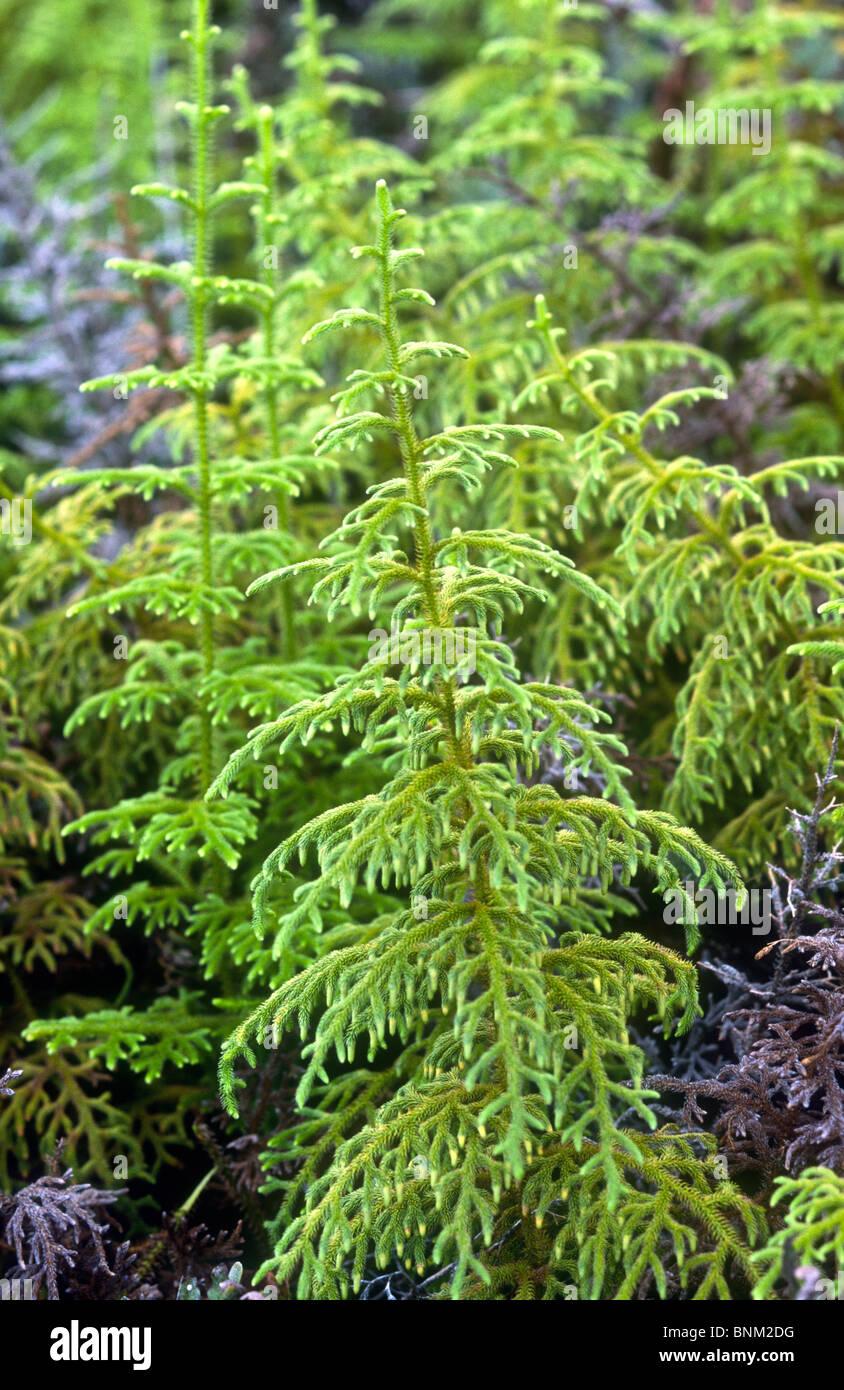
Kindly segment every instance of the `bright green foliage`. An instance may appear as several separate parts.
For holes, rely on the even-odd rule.
[[[155,111],[167,100],[167,69],[158,59],[170,25],[177,26],[188,15],[189,0],[129,0],[116,7],[95,0],[66,0],[60,17],[22,0],[1,0],[0,19],[3,41],[0,80],[4,96],[4,121],[15,120],[20,147],[41,165],[65,173],[83,171],[105,160],[125,177],[147,177],[154,162],[156,145]]]
[[[275,191],[254,208],[260,224],[256,261],[265,267],[266,247],[273,246],[279,257],[288,257],[291,271],[281,287],[276,279],[275,288],[283,312],[275,317],[274,331],[280,351],[298,354],[303,333],[320,313],[327,311],[354,286],[355,276],[346,251],[350,242],[365,235],[365,203],[375,178],[387,172],[408,197],[425,182],[415,161],[391,145],[352,134],[348,112],[378,105],[378,95],[354,81],[359,65],[347,54],[325,53],[325,43],[335,24],[331,15],[320,15],[315,0],[304,0],[293,21],[297,31],[296,45],[285,61],[293,82],[282,103],[270,113],[269,108],[256,108],[249,92],[247,73],[236,67],[229,85],[239,108],[239,125],[259,132],[257,156],[246,161],[246,174],[267,189],[270,175]]]
[[[752,1261],[762,1272],[753,1290],[753,1297],[759,1299],[769,1297],[783,1274],[787,1257],[804,1269],[803,1278],[811,1270],[839,1281],[844,1262],[844,1178],[826,1167],[805,1169],[797,1178],[777,1178],[771,1204],[774,1209],[784,1202],[786,1206],[784,1221],[764,1248],[754,1253]],[[841,1297],[837,1286],[831,1297]]]
[[[770,1211],[726,1179],[710,1137],[663,1124],[637,1030],[685,1031],[697,1013],[695,967],[652,937],[662,892],[695,881],[720,893],[790,848],[786,807],[804,807],[844,710],[844,568],[834,499],[843,461],[839,13],[775,2],[627,7],[525,0],[431,0],[422,25],[410,0],[377,0],[354,31],[354,52],[375,54],[386,112],[353,59],[331,51],[333,20],[302,0],[277,103],[259,104],[252,76],[235,65],[223,87],[235,111],[215,105],[211,0],[193,0],[188,161],[175,149],[141,188],[144,238],[163,208],[166,241],[191,247],[176,263],[130,251],[111,262],[147,305],[168,305],[157,353],[107,360],[94,387],[130,397],[133,463],[34,471],[20,452],[1,451],[0,500],[32,503],[33,544],[0,550],[0,974],[12,997],[0,1060],[23,1071],[0,1110],[0,1178],[13,1181],[61,1138],[79,1177],[110,1175],[116,1152],[144,1179],[180,1159],[197,1111],[214,1105],[215,1056],[228,1109],[296,1076],[298,1113],[260,1121],[273,1255],[263,1264],[293,1296],[343,1297],[403,1260],[421,1293],[475,1299],[779,1297],[796,1259],[826,1272],[842,1256],[840,1178],[821,1169],[781,1183]],[[102,86],[13,0],[1,3],[19,22],[5,64],[14,108],[74,63],[77,102],[38,109],[15,138],[49,170],[66,159],[57,114],[80,162],[126,104],[131,136],[111,165],[145,179],[170,72],[156,64],[152,95],[125,82],[123,30],[132,24],[139,63],[158,50],[159,5],[129,5],[100,26]],[[661,107],[675,89],[704,106],[771,110],[773,150],[663,143]],[[426,292],[405,281],[420,248],[400,245],[386,180],[410,211],[408,234],[432,255]],[[65,975],[92,960],[104,983],[75,994]],[[181,974],[161,985],[155,973],[178,942]],[[67,25],[84,36],[91,7],[74,0]],[[210,1297],[240,1296],[238,1265]],[[375,241],[368,201],[378,179]]]
[[[486,39],[475,58],[440,85],[432,98],[429,169],[437,180],[440,205],[426,215],[426,243],[436,261],[438,332],[458,332],[473,352],[469,368],[453,378],[454,409],[471,409],[479,419],[495,417],[521,383],[519,359],[512,345],[531,350],[524,332],[536,283],[551,284],[570,321],[591,323],[612,285],[605,254],[607,240],[593,229],[599,215],[626,203],[649,207],[659,196],[659,186],[647,167],[641,142],[606,131],[606,106],[623,92],[618,81],[605,76],[599,34],[607,13],[595,4],[563,5],[530,0],[522,5],[484,6],[478,20]],[[519,499],[533,479],[506,475],[495,481],[495,497],[518,516]],[[630,270],[633,277],[641,276],[648,264],[647,247],[636,248]]]
[[[190,325],[191,356],[184,365],[142,368],[88,383],[88,388],[168,388],[186,400],[167,420],[175,442],[176,462],[62,472],[62,484],[76,484],[103,511],[133,490],[147,499],[175,493],[182,505],[171,513],[154,513],[113,566],[90,562],[91,579],[76,597],[68,627],[79,621],[114,645],[114,660],[102,662],[109,683],[83,699],[66,724],[69,736],[122,744],[125,793],[64,827],[96,848],[86,873],[113,879],[116,893],[74,930],[73,946],[110,945],[106,932],[139,923],[150,933],[176,925],[198,940],[201,965],[208,978],[222,971],[229,992],[238,992],[230,961],[238,960],[237,935],[245,925],[243,896],[231,878],[258,828],[248,793],[221,806],[202,797],[222,756],[236,743],[240,713],[267,715],[280,699],[292,701],[314,694],[339,671],[336,642],[308,649],[303,630],[293,633],[294,605],[289,598],[277,620],[265,606],[257,624],[242,617],[242,588],[255,569],[297,556],[291,502],[329,476],[331,464],[297,448],[298,436],[288,419],[290,403],[320,384],[315,372],[276,350],[275,317],[282,291],[272,263],[258,280],[214,274],[214,220],[232,205],[253,199],[258,253],[273,243],[276,153],[271,115],[261,112],[256,129],[261,146],[254,179],[214,183],[215,130],[228,109],[211,104],[211,53],[218,31],[208,23],[208,0],[196,0],[192,30],[184,35],[191,54],[193,100],[179,105],[192,136],[192,177],[187,188],[154,183],[134,189],[139,196],[168,201],[183,209],[191,231],[193,260],[173,265],[138,259],[113,263],[134,278],[177,288],[184,297]],[[227,1023],[195,989],[150,1004],[105,1009],[101,1000],[86,1000],[86,1012],[47,1018],[28,1026],[26,1038],[47,1044],[47,1058],[69,1057],[82,1048],[89,1065],[126,1063],[149,1083],[170,1067],[194,1066],[208,1056]],[[219,305],[246,310],[257,320],[258,334],[241,349],[211,344],[212,316]],[[237,455],[219,447],[229,436],[226,396],[249,396]],[[299,781],[294,770],[278,790],[278,811],[286,819]],[[273,963],[251,953],[249,979],[273,983]],[[89,1137],[90,1156],[101,1165],[106,1142]],[[138,762],[154,770],[150,789],[137,779]],[[57,788],[49,826],[64,821]],[[274,664],[279,654],[288,658],[281,680]],[[117,613],[123,632],[110,633]],[[261,416],[255,432],[248,412]]]
[[[754,874],[772,854],[788,853],[785,810],[812,795],[808,763],[822,764],[841,706],[840,685],[829,667],[842,629],[834,620],[819,634],[817,612],[841,593],[840,546],[833,527],[815,524],[817,543],[791,537],[794,512],[841,477],[844,417],[839,409],[836,269],[840,211],[828,123],[843,84],[806,75],[803,43],[839,32],[833,12],[800,13],[766,1],[745,15],[638,15],[632,23],[645,40],[629,75],[662,66],[665,27],[705,76],[697,107],[761,108],[772,113],[772,154],[757,159],[749,146],[664,145],[675,161],[670,189],[649,168],[648,144],[664,135],[658,115],[606,129],[607,111],[629,95],[603,74],[610,48],[601,7],[503,4],[465,13],[466,41],[478,47],[436,91],[430,124],[431,169],[442,204],[426,217],[424,236],[443,274],[431,331],[471,347],[470,364],[454,364],[439,384],[443,410],[473,423],[500,419],[527,378],[532,383],[518,401],[536,423],[562,430],[569,446],[563,456],[544,441],[527,441],[515,450],[520,465],[486,481],[474,523],[529,531],[572,556],[581,571],[624,602],[626,628],[570,589],[538,615],[519,652],[527,669],[591,687],[596,680],[637,698],[636,752],[659,769],[648,796],[709,835]],[[721,438],[711,451],[670,451],[660,441],[739,390],[721,353],[646,333],[602,340],[598,326],[621,294],[631,299],[628,321],[657,322],[670,274],[691,284],[689,326],[710,311],[717,326],[710,337],[733,353],[740,337],[776,362],[789,361],[808,382],[774,438],[761,437],[751,478]],[[556,356],[523,329],[537,280],[549,283],[551,313],[567,326],[569,350]],[[373,45],[400,44],[401,5],[376,6]],[[677,205],[677,231],[660,227],[669,195]],[[618,212],[618,223],[594,226],[604,210]],[[695,243],[702,225],[709,249]]]
[[[279,770],[273,762],[253,771],[251,786],[224,804],[203,799],[212,775],[243,736],[243,719],[269,719],[282,707],[314,699],[346,666],[354,635],[339,625],[332,633],[302,611],[296,582],[245,608],[241,595],[252,575],[273,566],[298,563],[330,525],[355,469],[341,477],[332,453],[313,449],[310,436],[331,415],[318,374],[301,362],[299,337],[321,305],[326,280],[336,293],[337,226],[354,230],[359,187],[376,166],[411,172],[411,160],[348,134],[333,107],[363,98],[352,85],[328,81],[345,62],[323,57],[319,43],[326,24],[309,4],[302,10],[292,89],[278,111],[254,105],[242,70],[229,83],[239,107],[238,124],[255,140],[241,177],[214,185],[215,134],[228,108],[211,105],[211,54],[218,36],[203,0],[185,37],[191,55],[193,100],[178,108],[191,133],[192,165],[185,187],[155,182],[135,189],[136,195],[177,208],[186,221],[193,250],[191,263],[118,258],[113,268],[182,296],[191,329],[188,361],[116,373],[87,384],[86,389],[172,390],[178,403],[137,435],[141,458],[129,466],[64,470],[55,477],[77,489],[67,532],[45,525],[45,544],[25,558],[15,593],[18,607],[76,587],[70,620],[46,608],[49,638],[64,655],[82,696],[65,729],[82,754],[103,758],[103,801],[67,828],[93,850],[85,873],[114,881],[114,895],[77,920],[73,948],[112,947],[109,932],[142,929],[148,936],[179,929],[195,949],[201,974],[223,986],[215,1005],[193,986],[146,1007],[92,998],[56,999],[51,1016],[30,1024],[25,1033],[46,1068],[65,1066],[82,1048],[94,1083],[100,1059],[112,1069],[121,1064],[165,1091],[174,1068],[202,1070],[230,1024],[225,1009],[249,1007],[313,953],[309,939],[299,938],[285,956],[256,939],[250,927],[249,879],[267,851],[255,838],[277,837],[303,820],[301,785],[309,767],[337,768],[340,790],[366,795],[380,780],[361,765],[340,771],[338,750],[329,730]],[[108,528],[110,511],[131,494],[156,504],[113,564],[98,562],[75,537],[97,540]],[[214,228],[220,218],[249,209],[253,230],[251,276],[216,274]],[[69,1154],[102,1170],[115,1130],[100,1139],[71,1127]],[[212,341],[215,324],[230,312],[248,313],[257,331],[241,346]],[[145,463],[142,450],[160,430],[166,434],[173,460]],[[124,1112],[120,1151],[139,1154],[138,1115]],[[274,911],[292,902],[292,887],[277,882],[269,896]],[[252,792],[272,788],[272,807],[257,821]],[[57,827],[82,808],[72,799],[70,814],[53,813]],[[329,796],[327,778],[311,809]],[[178,1106],[196,1095],[190,1082]]]
[[[637,752],[676,772],[662,804],[707,832],[756,873],[781,845],[786,805],[804,804],[811,791],[806,758],[821,763],[842,702],[823,650],[801,645],[815,638],[817,608],[840,592],[839,546],[830,528],[817,524],[818,544],[790,540],[790,521],[804,494],[831,487],[841,475],[842,425],[838,371],[836,266],[840,216],[828,123],[843,84],[806,75],[803,43],[813,35],[828,43],[841,21],[830,11],[800,13],[766,1],[745,14],[637,16],[635,23],[650,46],[637,53],[633,73],[654,65],[667,28],[707,77],[696,106],[772,112],[772,154],[761,159],[745,146],[675,145],[674,198],[684,236],[659,230],[658,205],[668,194],[646,165],[647,144],[664,133],[659,117],[637,120],[623,139],[602,128],[619,83],[602,81],[602,10],[595,6],[499,5],[483,14],[484,46],[437,90],[429,166],[442,180],[447,209],[430,217],[427,237],[448,276],[434,326],[438,337],[459,333],[474,353],[469,369],[448,375],[448,410],[467,410],[467,420],[492,420],[509,407],[515,389],[542,372],[539,338],[524,338],[531,283],[544,278],[553,286],[552,312],[566,324],[576,379],[545,395],[556,366],[523,399],[537,406],[532,420],[564,429],[570,448],[564,462],[543,443],[519,449],[520,470],[507,470],[484,489],[483,522],[528,529],[571,554],[580,568],[625,602],[626,631],[571,593],[539,618],[539,640],[524,651],[531,668],[590,685],[597,679],[642,698]],[[722,344],[728,328],[776,361],[791,362],[810,382],[775,438],[762,441],[755,476],[714,454],[665,455],[659,441],[690,409],[729,399],[733,373],[718,353],[649,336],[603,341],[595,334],[609,295],[627,294],[644,324],[656,318],[669,268],[696,287],[690,323],[714,306]],[[402,7],[377,7],[382,45]],[[593,227],[603,208],[624,209],[617,226]],[[693,239],[702,225],[712,248],[706,256]],[[452,261],[456,248],[466,248],[467,265]],[[661,392],[652,381],[675,377]],[[636,233],[624,238],[623,216]]]
[[[816,645],[818,596],[837,601],[844,590],[841,546],[838,539],[792,540],[778,530],[770,502],[840,474],[844,457],[829,456],[787,460],[744,476],[732,465],[708,463],[689,454],[667,459],[644,442],[648,429],[658,434],[677,421],[680,409],[723,394],[731,375],[727,366],[703,350],[676,344],[628,341],[564,351],[564,330],[554,327],[543,298],[538,298],[535,328],[545,342],[548,368],[523,391],[516,405],[555,403],[566,426],[569,448],[565,460],[579,535],[591,538],[600,524],[602,545],[615,534],[617,545],[590,566],[618,592],[628,627],[614,630],[577,612],[574,645],[565,608],[559,626],[549,631],[548,665],[644,687],[673,654],[682,664],[670,749],[677,763],[666,801],[667,810],[699,823],[709,804],[723,809],[738,783],[747,799],[744,811],[720,833],[719,841],[756,866],[776,844],[786,809],[804,783],[807,749],[820,765],[836,724],[844,715],[841,687],[828,673],[828,651]],[[642,411],[623,406],[630,369],[651,370],[685,359],[697,361],[717,384],[670,391]],[[650,751],[665,752],[660,729]]]
[[[690,875],[722,891],[736,879],[731,864],[665,813],[635,811],[613,758],[622,745],[599,726],[602,716],[571,688],[522,679],[503,634],[508,616],[545,594],[535,577],[543,572],[612,608],[612,601],[554,550],[531,537],[498,530],[434,530],[431,499],[447,492],[453,519],[462,493],[496,468],[513,466],[510,441],[540,438],[562,450],[565,441],[549,429],[516,424],[444,425],[423,438],[414,419],[412,365],[422,357],[460,357],[462,348],[423,336],[428,294],[400,283],[421,250],[395,247],[396,211],[383,181],[377,187],[376,241],[352,250],[360,261],[371,261],[379,289],[378,309],[345,308],[310,331],[310,342],[353,325],[381,340],[381,369],[352,375],[335,422],[320,432],[318,448],[335,450],[385,435],[402,465],[400,474],[376,485],[313,559],[266,574],[252,591],[308,573],[314,602],[386,616],[400,655],[375,649],[359,671],[256,731],[211,788],[225,794],[248,761],[278,743],[283,750],[338,722],[359,732],[368,756],[381,758],[390,778],[378,794],[328,811],[289,836],[270,854],[255,884],[256,926],[272,930],[280,954],[304,927],[320,929],[327,903],[348,906],[359,882],[411,894],[410,904],[345,930],[345,939],[280,988],[234,1032],[223,1050],[220,1087],[229,1107],[236,1107],[238,1059],[257,1063],[256,1046],[272,1047],[294,1026],[311,1038],[297,1100],[305,1106],[315,1085],[328,1082],[331,1057],[349,1065],[390,1046],[393,1081],[373,1075],[374,1094],[395,1090],[364,1125],[342,1142],[304,1196],[294,1184],[272,1266],[282,1279],[299,1268],[299,1296],[338,1296],[359,1284],[371,1253],[382,1265],[394,1250],[412,1265],[455,1261],[451,1292],[458,1296],[470,1271],[487,1281],[481,1250],[499,1235],[502,1196],[524,1181],[549,1132],[564,1156],[581,1155],[573,1182],[584,1203],[592,1174],[600,1173],[607,1207],[634,1200],[625,1165],[645,1162],[640,1136],[617,1128],[622,1108],[653,1126],[640,1051],[627,1039],[626,1020],[637,1007],[671,1027],[688,1027],[696,1010],[693,968],[671,951],[631,934],[605,940],[592,890],[578,894],[587,876],[607,895],[619,865],[622,886],[643,870],[665,891]],[[525,785],[545,748],[584,775],[593,767],[605,777],[605,797],[562,796],[548,784]],[[273,924],[268,898],[277,875],[314,855],[320,871]],[[531,1188],[530,1210],[542,1213],[559,1199],[559,1176],[548,1168],[548,1181]],[[706,1280],[723,1293],[724,1246]],[[473,673],[460,670],[453,652],[473,652]],[[714,1216],[721,1200],[710,1191],[698,1199]],[[400,328],[406,312],[421,323],[413,337]],[[304,1155],[315,1130],[310,1122],[303,1133]],[[364,1070],[354,1085],[362,1092],[371,1082]],[[726,1242],[736,1233],[712,1219]]]
[[[167,1065],[179,1067],[196,1062],[210,1050],[213,1030],[219,1026],[216,1017],[205,1019],[193,1011],[199,1001],[184,997],[159,999],[143,1014],[134,1013],[128,1008],[90,1012],[82,1019],[52,1020],[30,1024],[26,1037],[35,1041],[43,1037],[48,1039],[48,1052],[52,1053],[64,1048],[82,1047],[89,1057],[102,1061],[109,1070],[114,1070],[119,1062],[129,1060],[133,1068],[148,1082],[157,1080]]]
[[[472,170],[480,188],[487,179],[522,195],[515,203],[479,203],[474,210],[481,219],[509,218],[511,235],[506,244],[508,261],[532,233],[536,242],[533,253],[548,257],[552,215],[559,192],[561,168],[576,187],[575,208],[581,213],[617,203],[632,195],[639,197],[654,189],[631,141],[594,129],[602,123],[601,109],[607,98],[621,93],[620,83],[604,76],[602,56],[595,42],[595,30],[606,16],[595,4],[570,7],[533,0],[511,8],[505,23],[481,46],[476,63],[447,79],[437,94],[434,171],[445,176]],[[522,235],[511,238],[518,218]],[[477,284],[487,275],[482,262]]]
[[[183,715],[175,756],[163,772],[161,789],[84,816],[75,828],[92,833],[97,844],[130,839],[125,851],[109,851],[97,861],[97,868],[114,874],[152,857],[163,867],[165,854],[173,877],[180,853],[213,850],[232,867],[254,827],[247,798],[240,798],[225,820],[207,816],[201,802],[191,799],[190,784],[200,790],[211,777],[214,757],[214,732],[208,691],[201,686],[212,679],[217,665],[216,636],[222,620],[236,620],[239,597],[223,537],[215,544],[212,510],[220,500],[212,470],[209,402],[215,387],[237,374],[238,361],[227,349],[210,352],[207,344],[210,307],[224,297],[250,302],[258,289],[212,275],[212,215],[233,199],[254,195],[258,190],[246,184],[213,185],[212,160],[215,127],[227,109],[209,105],[210,50],[216,31],[207,25],[207,0],[197,0],[193,30],[184,36],[192,52],[193,101],[180,106],[191,131],[194,152],[192,188],[188,190],[156,183],[136,188],[136,194],[173,201],[188,209],[193,231],[193,263],[168,267],[145,261],[117,263],[132,275],[177,285],[188,300],[193,358],[175,372],[143,367],[122,380],[118,375],[87,384],[91,387],[159,385],[183,392],[192,402],[195,454],[191,464],[176,471],[143,467],[141,481],[151,490],[176,486],[186,495],[191,510],[176,515],[170,534],[166,569],[137,576],[82,598],[71,612],[119,612],[130,618],[139,608],[165,618],[173,625],[185,621],[199,630],[197,639],[144,642],[131,651],[125,682],[84,702],[69,726],[118,713],[123,727],[144,722],[176,705]],[[133,469],[86,472],[83,481],[118,490],[134,482]],[[308,373],[282,365],[265,370],[300,383]],[[241,488],[250,469],[247,460],[237,461]],[[158,890],[144,885],[151,903]]]
[[[800,411],[802,429],[820,440],[839,437],[844,426],[844,391],[840,368],[844,344],[844,304],[839,267],[843,233],[841,187],[844,164],[825,138],[832,114],[844,97],[844,83],[839,77],[819,78],[806,72],[805,45],[811,40],[827,45],[841,44],[844,17],[832,8],[797,7],[772,0],[758,0],[747,12],[677,16],[671,23],[672,32],[708,78],[694,100],[699,109],[766,112],[770,120],[770,154],[757,158],[751,148],[688,143],[680,147],[682,180],[692,185],[704,161],[705,224],[733,242],[715,251],[705,267],[704,280],[710,296],[733,295],[739,305],[749,301],[754,311],[742,315],[742,330],[760,351],[809,374],[817,374],[824,383],[827,401],[816,406],[807,403]],[[653,28],[653,19],[645,17],[643,27]]]
[[[638,1153],[622,1152],[618,1158],[625,1182],[618,1206],[608,1207],[601,1169],[594,1168],[583,1181],[583,1161],[595,1147],[587,1143],[580,1154],[544,1145],[521,1191],[521,1210],[515,1200],[501,1221],[508,1233],[484,1264],[490,1276],[488,1289],[481,1280],[470,1287],[470,1296],[522,1299],[572,1297],[631,1299],[643,1285],[652,1288],[661,1299],[678,1289],[696,1300],[729,1299],[754,1279],[749,1249],[766,1231],[763,1211],[748,1201],[734,1184],[718,1179],[712,1160],[712,1138],[701,1134],[678,1134],[667,1128],[650,1135],[621,1131],[621,1138],[633,1140]],[[519,1255],[519,1240],[525,1243],[530,1258]]]

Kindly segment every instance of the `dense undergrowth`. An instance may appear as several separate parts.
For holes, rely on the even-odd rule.
[[[74,0],[76,33],[98,29],[98,51],[79,73],[36,16],[16,25],[0,159],[2,238],[0,637],[0,1272],[52,1299],[164,1298],[777,1299],[829,1297],[844,1251],[844,880],[839,853],[844,586],[844,221],[844,16],[832,8],[748,0],[647,6],[519,0],[425,5],[379,0],[353,19],[316,5],[132,6],[115,29]],[[668,141],[663,113],[767,112],[758,141]]]

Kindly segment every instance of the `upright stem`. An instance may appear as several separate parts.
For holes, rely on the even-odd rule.
[[[193,155],[194,241],[193,272],[195,280],[191,304],[191,320],[193,363],[198,373],[205,371],[207,356],[208,302],[205,282],[211,268],[210,223],[208,205],[213,149],[213,116],[209,113],[210,53],[208,18],[209,0],[194,0],[194,24],[192,48],[193,94],[197,109]],[[212,508],[208,397],[204,386],[194,392],[194,411],[196,458],[198,477],[198,514],[201,570],[201,581],[207,597],[213,591],[214,577],[212,546]],[[203,794],[213,776],[213,730],[208,705],[199,704],[200,741],[200,790]],[[203,607],[200,630],[203,675],[206,679],[214,669],[214,616]]]
[[[272,291],[273,297],[262,311],[263,341],[264,353],[268,360],[274,359],[276,353],[275,302],[277,270],[267,252],[272,243],[273,229],[277,218],[275,181],[276,175],[272,108],[264,106],[259,113],[260,159],[261,179],[264,187],[261,208],[259,255],[261,259],[262,282]],[[282,629],[282,656],[287,661],[292,660],[295,652],[294,615],[293,596],[287,584],[281,586]],[[275,461],[280,457],[281,449],[277,386],[271,382],[265,389],[266,417],[271,456]],[[290,534],[290,511],[287,494],[281,490],[276,498],[280,530]]]
[[[398,428],[401,452],[410,500],[417,509],[414,514],[414,541],[416,565],[422,591],[425,618],[435,628],[443,627],[451,616],[442,610],[435,566],[435,547],[426,493],[422,480],[422,445],[419,439],[406,386],[398,383],[391,390],[394,418]],[[379,180],[377,195],[379,212],[378,245],[381,272],[380,293],[380,313],[388,362],[392,372],[402,375],[401,346],[393,293],[392,244],[393,210],[386,185]],[[445,729],[454,760],[467,771],[473,764],[470,729],[467,724],[460,739],[453,678],[444,678],[437,682],[437,690],[446,714]],[[481,859],[477,882],[480,897],[486,893],[488,885],[486,862]]]
[[[441,616],[434,572],[434,545],[425,493],[422,486],[420,464],[421,448],[405,386],[397,385],[392,390],[394,417],[399,430],[400,446],[411,501],[419,510],[414,517],[414,536],[417,565],[423,592],[427,619],[435,627],[441,626]],[[392,245],[391,207],[386,185],[378,183],[379,212],[378,245],[381,267],[380,308],[389,367],[396,374],[402,374],[400,338],[393,297],[391,257]]]

